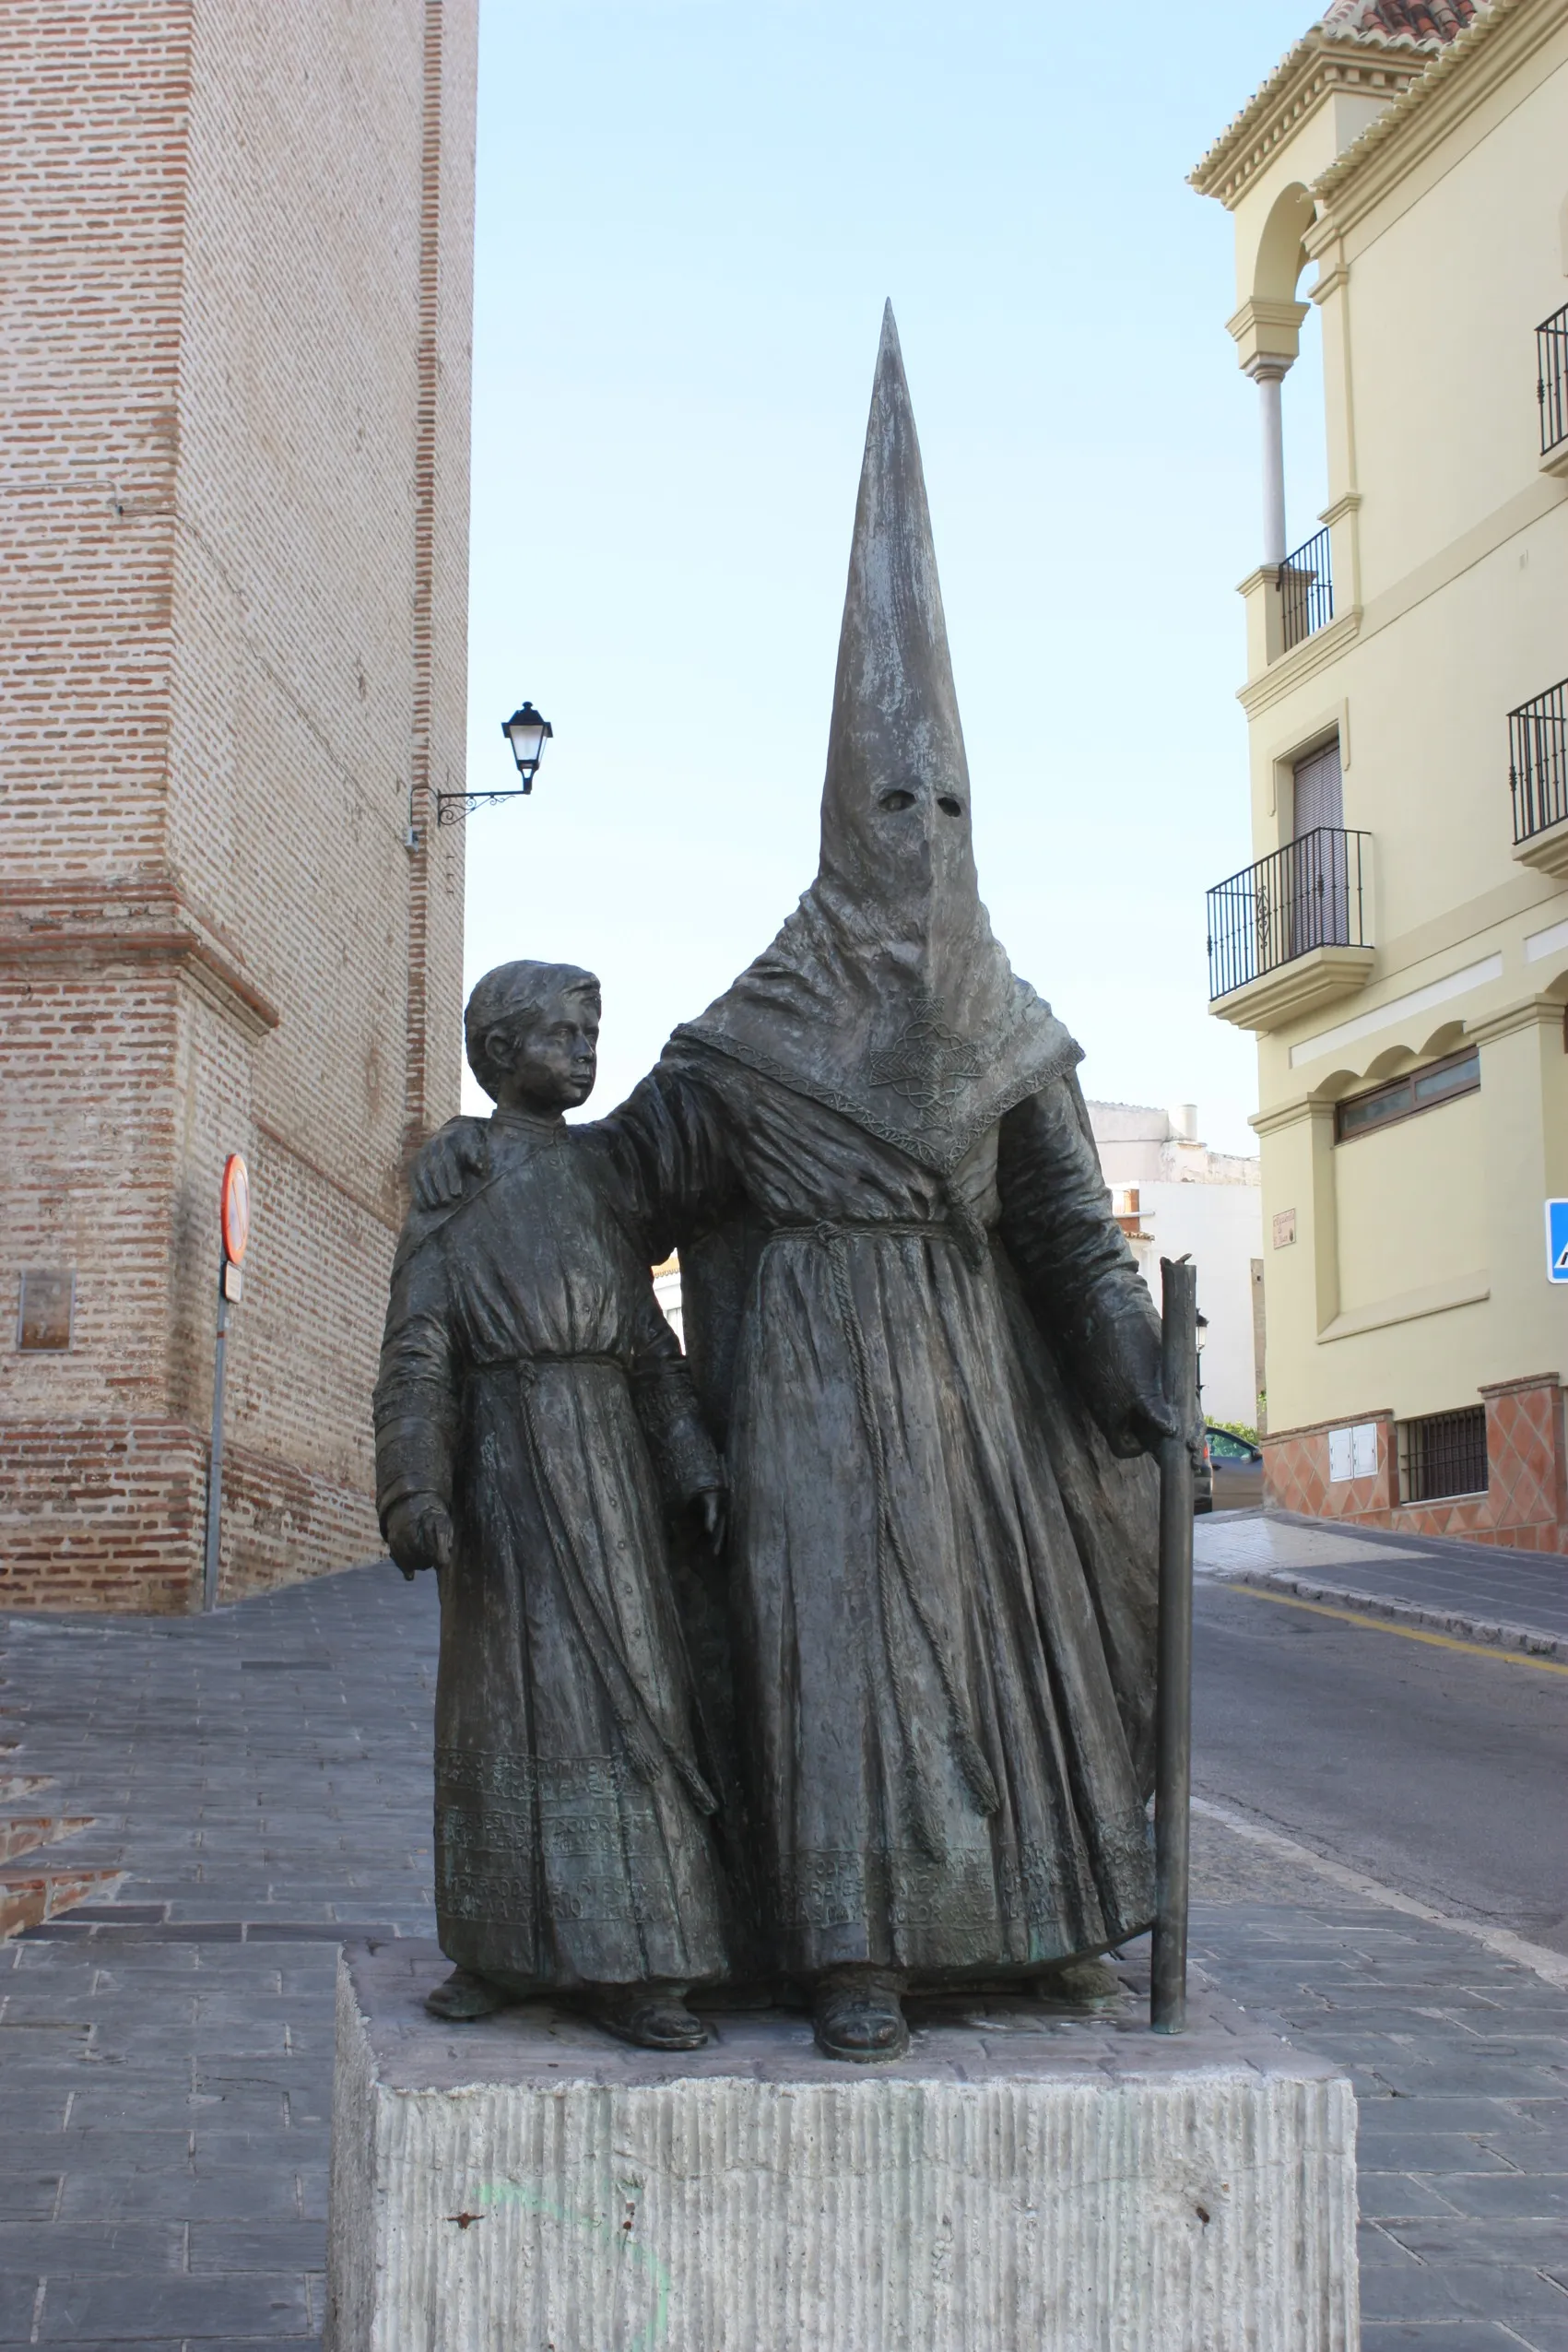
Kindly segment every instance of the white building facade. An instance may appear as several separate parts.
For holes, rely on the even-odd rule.
[[[1160,1260],[1190,1255],[1198,1271],[1198,1306],[1207,1321],[1201,1366],[1204,1408],[1209,1419],[1259,1427],[1263,1412],[1262,1211],[1258,1158],[1212,1151],[1197,1138],[1197,1106],[1185,1103],[1172,1109],[1091,1101],[1087,1107],[1115,1213],[1157,1304],[1161,1294]]]

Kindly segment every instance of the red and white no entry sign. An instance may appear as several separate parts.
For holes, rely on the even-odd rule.
[[[220,1219],[223,1251],[227,1261],[238,1267],[243,1260],[248,1242],[250,1224],[250,1196],[246,1163],[240,1153],[231,1153],[227,1158],[223,1173],[220,1199]]]

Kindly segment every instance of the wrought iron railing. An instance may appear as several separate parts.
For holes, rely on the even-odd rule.
[[[1485,1406],[1476,1406],[1409,1420],[1399,1424],[1399,1441],[1401,1499],[1411,1504],[1488,1491],[1489,1474]]]
[[[1283,630],[1283,650],[1288,652],[1333,619],[1333,596],[1330,561],[1330,534],[1326,527],[1286,558],[1279,573]]]
[[[1568,818],[1568,682],[1567,679],[1508,714],[1510,750],[1510,777],[1515,844],[1520,844]]]
[[[1365,903],[1370,878],[1365,833],[1324,827],[1309,833],[1226,881],[1207,893],[1210,999],[1219,999],[1315,949],[1330,946],[1367,946]]]
[[[1568,304],[1538,326],[1538,397],[1540,412],[1540,452],[1545,456],[1568,438]]]

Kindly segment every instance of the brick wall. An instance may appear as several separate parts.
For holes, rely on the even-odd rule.
[[[462,785],[476,0],[11,0],[0,18],[7,293],[0,372],[0,545],[8,676],[19,681],[0,742],[0,1592],[24,1604],[184,1608],[198,1590],[214,1326],[218,1178],[227,1151],[243,1150],[252,1167],[255,1234],[230,1341],[226,1580],[238,1590],[361,1559],[375,1548],[367,1408],[407,1150],[457,1105],[463,831],[436,832],[431,794]],[[22,1271],[73,1268],[78,1304],[68,1353],[19,1353],[14,1318]]]

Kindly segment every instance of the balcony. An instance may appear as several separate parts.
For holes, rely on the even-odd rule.
[[[1568,680],[1564,680],[1508,714],[1511,787],[1515,859],[1554,876],[1568,874]]]
[[[1568,304],[1538,326],[1538,399],[1540,415],[1540,449],[1543,467],[1550,472],[1568,471]]]
[[[1334,609],[1330,559],[1330,532],[1325,528],[1286,558],[1279,575],[1281,608],[1282,651],[1287,653],[1331,621]]]
[[[1245,1029],[1271,1031],[1364,987],[1375,960],[1366,928],[1371,835],[1326,826],[1303,835],[1208,892],[1208,943],[1211,1012]]]

